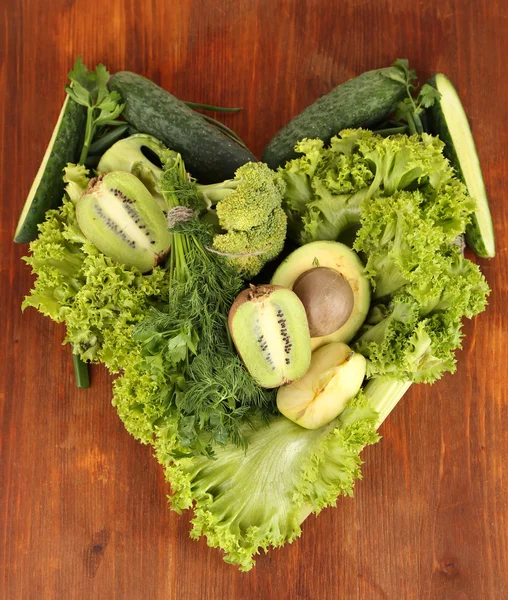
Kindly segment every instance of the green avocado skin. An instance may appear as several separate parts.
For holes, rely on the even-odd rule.
[[[201,115],[171,94],[143,76],[126,71],[113,74],[108,84],[109,89],[118,91],[126,104],[122,116],[139,131],[152,135],[160,140],[169,148],[180,153],[189,172],[201,183],[214,183],[233,178],[236,170],[245,163],[258,160],[249,152],[205,120]]]
[[[275,169],[298,155],[293,149],[297,142],[305,138],[320,138],[326,143],[342,129],[362,127],[367,128],[383,120],[394,111],[397,105],[403,98],[406,92],[404,85],[385,76],[392,69],[386,68],[368,71],[338,86],[305,109],[278,132],[270,141],[263,152],[262,160]]]
[[[63,170],[67,163],[77,163],[84,141],[87,111],[85,107],[78,104],[69,98],[60,122],[56,136],[45,166],[40,182],[32,197],[27,198],[26,202],[31,204],[22,222],[18,223],[14,239],[15,243],[27,243],[34,240],[38,235],[38,225],[44,221],[46,212],[57,207],[61,204],[64,193]]]

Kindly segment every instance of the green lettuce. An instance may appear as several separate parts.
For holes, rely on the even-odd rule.
[[[353,342],[353,347],[368,359],[367,371],[368,377],[387,376],[410,382],[433,382],[447,372],[454,372],[456,363],[454,353],[461,343],[462,317],[471,318],[485,309],[490,288],[478,267],[464,257],[460,241],[475,206],[464,185],[458,180],[443,153],[443,142],[429,135],[395,135],[385,138],[364,129],[341,131],[326,148],[321,140],[304,140],[295,148],[303,155],[287,163],[280,172],[287,185],[285,204],[291,216],[292,231],[300,243],[323,239],[339,240],[350,244],[365,262],[365,274],[371,280],[373,301],[365,324]],[[348,240],[343,237],[349,229],[353,231]]]
[[[104,363],[113,372],[119,372],[129,361],[129,354],[135,346],[132,336],[132,327],[144,318],[149,307],[167,296],[168,290],[164,269],[157,267],[147,276],[133,268],[127,268],[106,257],[84,238],[78,227],[73,201],[66,197],[61,207],[47,212],[46,219],[39,227],[39,237],[30,244],[30,255],[24,259],[31,267],[36,277],[33,289],[23,302],[22,308],[33,307],[52,319],[66,324],[66,337],[64,343],[71,343],[74,352],[84,360]]]
[[[374,443],[379,439],[376,429],[378,414],[369,404],[362,392],[347,407],[338,420],[318,430],[306,430],[283,417],[275,417],[267,424],[259,423],[257,428],[248,435],[249,443],[248,452],[231,445],[218,449],[214,461],[205,457],[173,459],[174,432],[170,424],[160,429],[155,442],[156,455],[165,468],[167,478],[171,485],[170,501],[173,509],[179,512],[194,507],[192,538],[207,537],[208,545],[224,549],[226,562],[237,565],[246,572],[254,565],[253,557],[261,551],[291,542],[301,534],[301,523],[311,513],[318,514],[324,507],[335,505],[338,495],[352,495],[354,481],[361,476],[359,454],[366,445]]]

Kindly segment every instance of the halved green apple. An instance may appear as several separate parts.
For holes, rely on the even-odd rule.
[[[339,342],[334,342],[321,347],[313,352],[309,369],[304,376],[290,384],[278,390],[277,399],[277,405],[280,412],[289,419],[307,429],[316,429],[332,421],[342,412],[348,401],[354,397],[360,389],[366,373],[366,359],[360,354],[355,352],[346,344]]]

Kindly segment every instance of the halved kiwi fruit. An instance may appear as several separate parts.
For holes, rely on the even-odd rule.
[[[287,384],[303,376],[309,367],[311,358],[310,337],[304,306],[294,292],[279,286],[270,285],[252,286],[248,289],[241,291],[230,310],[228,323],[230,332],[238,352],[248,370],[258,385],[268,388],[272,388]]]
[[[124,265],[135,267],[144,272],[149,271],[162,260],[169,250],[171,239],[165,215],[149,191],[137,177],[127,172],[115,171],[91,181],[89,187],[76,203],[76,214],[79,225],[83,233],[100,251]]]

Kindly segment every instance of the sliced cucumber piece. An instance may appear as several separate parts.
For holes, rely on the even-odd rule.
[[[77,104],[67,95],[41,164],[31,187],[18,222],[14,237],[14,243],[25,243],[34,240],[38,234],[38,226],[44,219],[47,211],[58,206],[61,202],[64,192],[63,170],[68,162],[74,163],[78,161],[84,139],[87,112],[85,107]]]
[[[466,230],[466,240],[469,247],[479,256],[486,258],[495,257],[495,240],[492,219],[480,164],[472,134],[465,111],[456,90],[448,78],[442,74],[436,74],[431,77],[429,83],[440,92],[441,97],[429,110],[432,132],[440,137],[445,144],[445,154],[466,186],[470,195],[476,201],[476,208],[471,221]]]

